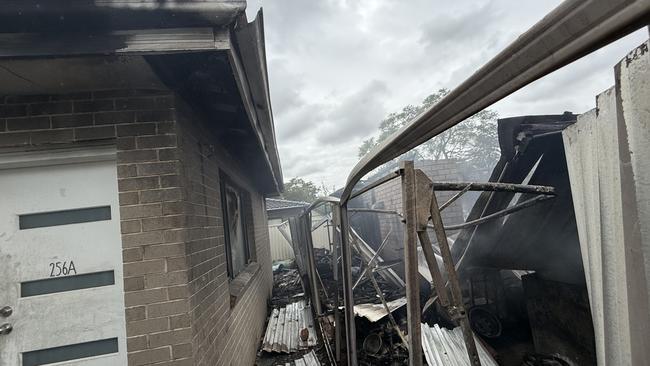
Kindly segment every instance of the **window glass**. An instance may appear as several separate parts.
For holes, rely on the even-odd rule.
[[[247,239],[245,229],[245,222],[246,216],[243,211],[242,198],[241,192],[227,182],[224,186],[225,213],[226,219],[225,221],[227,234],[226,239],[229,252],[229,266],[230,276],[234,277],[246,267],[249,257]]]

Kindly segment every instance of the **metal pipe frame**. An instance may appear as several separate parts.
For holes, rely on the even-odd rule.
[[[352,280],[350,270],[350,245],[348,235],[349,228],[347,206],[353,195],[354,186],[368,173],[385,163],[401,155],[536,80],[648,24],[650,19],[650,2],[646,0],[566,0],[435,105],[418,116],[368,153],[357,164],[350,173],[340,199],[339,208],[341,215],[341,239],[344,263],[344,293],[346,297],[346,310],[348,366],[357,366],[356,343],[352,295]],[[364,192],[356,191],[355,197]]]

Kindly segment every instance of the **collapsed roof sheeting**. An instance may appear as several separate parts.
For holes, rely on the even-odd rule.
[[[460,366],[471,365],[460,326],[450,330],[439,327],[436,323],[432,328],[423,323],[421,326],[421,335],[425,357],[429,366],[444,366],[451,365]],[[487,351],[478,338],[474,336],[481,364],[485,366],[497,366],[497,363]]]
[[[275,352],[292,353],[315,346],[317,342],[313,319],[310,306],[306,304],[304,299],[281,308],[276,308],[272,311],[265,334],[263,344],[263,350],[267,352]],[[306,341],[301,338],[306,333]]]
[[[502,155],[493,171],[489,181],[552,186],[557,190],[555,198],[502,218],[462,230],[451,251],[460,270],[472,267],[485,267],[537,271],[539,275],[547,279],[570,283],[584,283],[584,275],[563,145],[560,132],[567,126],[575,122],[576,116],[570,113],[559,115],[517,117],[499,120],[499,138]],[[484,192],[480,195],[468,217],[468,221],[502,210],[514,204],[530,199],[532,195],[524,194]]]

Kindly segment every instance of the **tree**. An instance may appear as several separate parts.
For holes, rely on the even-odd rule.
[[[288,182],[284,182],[284,191],[282,195],[283,199],[297,201],[309,202],[313,202],[321,193],[321,189],[312,182],[298,177],[290,179]]]
[[[497,113],[490,110],[484,110],[440,134],[407,153],[409,159],[430,159],[434,160],[447,159],[456,159],[465,164],[467,170],[483,172],[492,168],[493,163],[498,160],[500,152],[498,144],[498,137],[496,125]],[[390,114],[380,123],[378,135],[365,140],[359,148],[359,157],[363,157],[373,148],[385,140],[393,133],[420,114],[438,102],[450,92],[446,89],[439,90],[425,98],[421,104],[416,106],[410,105],[405,106],[400,112]]]

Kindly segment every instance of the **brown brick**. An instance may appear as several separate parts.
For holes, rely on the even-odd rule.
[[[155,162],[151,163],[141,163],[137,165],[138,176],[160,175],[167,174],[173,174],[178,173],[178,164],[175,162]]]
[[[127,308],[125,312],[126,316],[126,321],[129,322],[133,321],[144,320],[146,317],[146,307],[144,306],[136,306],[138,307],[133,307]]]
[[[127,221],[121,221],[121,232],[124,234],[141,232],[142,227],[141,224],[140,220],[131,220]]]
[[[49,101],[52,97],[49,95],[16,95],[12,96],[6,96],[4,102],[8,104],[17,103],[25,103],[44,102]]]
[[[160,176],[160,178],[161,188],[165,188],[180,187],[182,182],[182,177],[178,175],[163,175],[165,176]]]
[[[191,323],[191,319],[189,314],[181,314],[179,315],[174,315],[170,317],[170,329],[175,329],[189,327]]]
[[[130,353],[128,355],[128,362],[129,366],[135,366],[146,365],[166,361],[171,359],[170,346],[161,348]],[[128,330],[128,324],[127,327]]]
[[[35,145],[39,144],[62,143],[68,143],[74,141],[74,134],[72,129],[59,129],[57,130],[48,130],[32,132],[30,133],[31,139],[31,144]]]
[[[1,105],[0,108],[0,118],[13,117],[22,117],[27,115],[27,106],[25,105]]]
[[[144,258],[147,259],[163,258],[168,257],[173,257],[185,254],[185,244],[162,244],[160,245],[149,245],[144,248]]]
[[[124,277],[136,276],[144,274],[153,273],[159,273],[165,271],[165,261],[161,259],[157,259],[153,260],[149,260],[137,262],[130,263],[126,263],[123,265],[124,269]]]
[[[119,193],[119,198],[120,204],[121,206],[137,204],[139,203],[139,196],[138,192],[126,192],[124,193]]]
[[[124,291],[127,292],[143,290],[144,288],[144,279],[141,275],[140,277],[132,277],[124,278]],[[137,263],[141,263],[139,262],[134,262]]]
[[[122,124],[131,123],[135,122],[135,112],[128,112],[120,111],[118,112],[102,112],[94,113],[94,120],[96,125],[115,124]]]
[[[49,99],[53,101],[76,100],[87,100],[92,99],[92,93],[90,92],[74,92],[72,93],[68,93],[53,95]]]
[[[164,242],[167,243],[172,243],[181,242],[185,241],[188,237],[188,233],[186,229],[180,229],[178,230],[168,230],[164,232]]]
[[[135,164],[121,164],[117,166],[118,178],[124,178],[135,177],[137,174],[137,168]]]
[[[158,152],[160,161],[164,161],[179,160],[179,152],[177,148],[166,148],[164,149],[160,149]]]
[[[152,288],[165,287],[185,284],[188,280],[186,271],[178,271],[174,272],[165,273],[157,274],[149,274],[145,276],[145,288]]]
[[[100,127],[83,127],[74,129],[75,133],[75,138],[80,141],[85,140],[95,140],[106,139],[115,137],[115,126],[102,126]]]
[[[175,202],[163,202],[162,205],[163,211],[163,215],[171,215],[180,214],[184,212],[183,208],[183,202],[179,201]]]
[[[159,203],[152,204],[148,204],[132,206],[120,207],[120,216],[122,220],[130,219],[148,217],[158,216],[162,215],[162,205]]]
[[[187,299],[172,301],[147,305],[147,312],[148,318],[154,318],[166,316],[175,315],[186,313],[189,311],[189,300]]]
[[[93,118],[92,114],[87,113],[85,114],[80,114],[60,115],[51,117],[52,124],[52,128],[61,128],[78,127],[89,126],[93,125]]]
[[[193,366],[195,365],[194,360],[193,358],[186,358],[182,359],[179,359],[166,363],[165,366]]]
[[[149,319],[138,321],[134,321],[127,323],[126,328],[128,337],[147,334],[155,332],[164,331],[169,330],[169,322],[168,318],[155,318],[153,319]]]
[[[152,110],[150,111],[142,111],[136,113],[136,121],[141,122],[151,122],[174,121],[174,110]]]
[[[155,123],[139,123],[137,124],[133,124],[121,125],[117,126],[117,137],[128,136],[133,136],[156,135],[156,127]]]
[[[137,247],[135,248],[131,248],[123,249],[122,254],[124,264],[125,263],[133,262],[142,260],[143,258],[143,251],[141,248]]]
[[[141,194],[141,202],[143,203],[147,203],[162,202],[163,200],[163,194],[166,190],[159,189],[157,190],[150,190],[142,191]]]
[[[151,231],[153,232],[148,232],[133,234],[122,235],[122,241],[123,247],[127,248],[140,246],[145,245],[162,243],[163,239],[162,231]]]
[[[154,136],[142,136],[136,138],[136,144],[138,149],[157,148],[172,147],[176,146],[176,135],[156,135]]]
[[[154,98],[126,98],[124,99],[115,99],[115,105],[117,110],[136,110],[155,109],[155,103]]]
[[[111,98],[109,99],[118,98],[132,96],[135,94],[135,91],[130,89],[120,89],[116,90],[101,90],[92,92],[94,99],[102,99]]]
[[[169,300],[184,299],[189,297],[190,295],[190,291],[187,284],[182,285],[169,287],[167,289],[167,293],[169,296]]]
[[[184,257],[169,258],[165,259],[167,260],[167,270],[171,272],[172,271],[183,270],[187,269],[187,261],[186,257],[182,256]]]
[[[176,131],[175,124],[174,122],[160,122],[158,123],[157,124],[157,133],[160,134],[170,134],[175,132]]]
[[[154,189],[159,187],[159,179],[156,175],[152,177],[139,177],[120,179],[118,181],[118,188],[120,192],[140,190]]]
[[[0,146],[5,147],[19,146],[28,145],[30,141],[30,133],[20,132],[18,133],[4,133],[0,134]]]
[[[118,150],[123,150],[121,151],[128,150],[134,150],[136,149],[135,142],[135,138],[133,137],[118,137],[116,140],[116,146]]]
[[[50,117],[26,117],[24,118],[13,118],[7,119],[7,127],[8,131],[30,130],[45,129],[50,129]]]
[[[192,335],[191,328],[183,328],[185,329],[180,329],[164,332],[152,334],[149,335],[149,346],[153,348],[157,347],[161,347],[166,345],[170,345],[183,344],[188,342],[192,340]]]
[[[143,336],[131,337],[127,338],[127,352],[131,352],[148,349],[147,338],[144,334]]]
[[[31,115],[38,115],[63,114],[72,112],[72,102],[68,101],[61,101],[57,102],[36,103],[29,106],[29,111]]]
[[[187,343],[183,344],[179,344],[173,345],[172,350],[172,355],[174,359],[178,359],[190,357],[192,356],[192,352],[193,348],[191,343]]]
[[[168,300],[167,299],[166,292],[164,288],[159,288],[155,289],[143,290],[140,291],[125,293],[125,306],[129,307],[133,306],[144,305]]]
[[[88,112],[110,111],[114,109],[114,105],[113,100],[90,100],[86,101],[74,101],[74,109],[75,113]]]
[[[156,161],[158,157],[156,150],[135,150],[133,151],[118,151],[117,155],[118,163],[130,163],[152,161]]]

